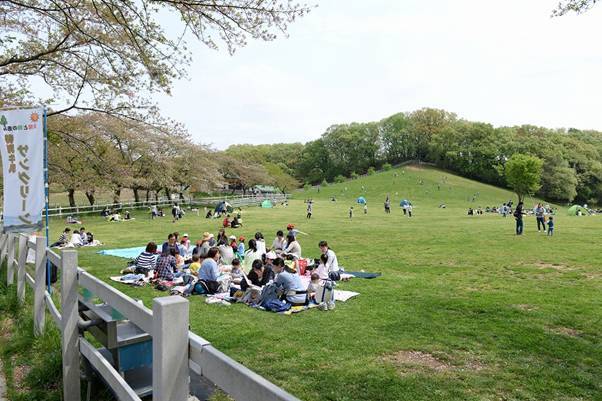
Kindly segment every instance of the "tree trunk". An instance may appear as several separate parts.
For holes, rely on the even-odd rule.
[[[135,188],[132,188],[134,195],[134,200],[136,203],[140,202],[139,192],[139,188],[137,187],[133,187]]]
[[[68,189],[68,198],[70,207],[76,207],[75,199],[74,197],[75,189]]]
[[[149,202],[150,198],[150,190],[147,189],[146,192],[146,202]]]
[[[179,198],[181,201],[185,201],[185,198],[183,192],[179,192]]]
[[[118,188],[114,190],[113,199],[113,203],[114,205],[118,205],[120,202],[121,187],[118,187]]]
[[[168,199],[169,202],[171,199],[171,190],[170,192],[169,188],[165,188],[164,190],[166,195]]]
[[[84,192],[91,206],[93,206],[95,203],[95,189],[91,189]]]

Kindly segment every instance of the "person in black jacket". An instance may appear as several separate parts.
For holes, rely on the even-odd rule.
[[[519,202],[514,212],[514,216],[516,220],[516,235],[522,235],[523,231],[524,224],[523,221],[523,201]]]
[[[250,282],[250,284],[261,287],[267,284],[271,280],[273,280],[275,275],[273,270],[269,266],[265,266],[261,260],[257,259],[252,263],[252,269],[247,276],[247,277]],[[249,283],[243,279],[241,282],[241,290],[245,291],[249,287]]]

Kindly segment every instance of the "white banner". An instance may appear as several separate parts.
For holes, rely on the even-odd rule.
[[[5,232],[30,232],[40,230],[42,226],[42,211],[45,205],[44,182],[44,139],[43,135],[44,124],[43,120],[44,112],[42,107],[28,109],[12,110],[0,110],[0,143],[3,166],[4,201],[3,215]]]

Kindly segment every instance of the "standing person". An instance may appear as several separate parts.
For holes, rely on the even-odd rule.
[[[404,216],[407,215],[407,206],[408,206],[405,202],[402,206]]]
[[[545,222],[544,217],[545,210],[541,203],[538,203],[535,209],[535,213],[537,224],[537,228],[539,233],[540,231],[540,226],[542,227],[544,234],[546,231],[546,226]]]
[[[554,226],[553,216],[550,216],[548,220],[548,230],[547,235],[549,236],[553,236]]]
[[[312,214],[312,210],[313,204],[311,200],[310,199],[307,203],[307,213],[306,217],[307,219],[311,219]]]
[[[516,235],[522,235],[524,226],[523,219],[523,201],[519,202],[513,214],[516,220]]]
[[[151,208],[151,219],[155,219],[158,215],[158,210],[156,205],[153,205]]]
[[[407,205],[407,209],[408,217],[412,218],[410,217],[412,217],[412,212],[413,208],[411,204],[409,204]]]
[[[349,210],[349,219],[352,219],[353,215],[353,206],[351,206]]]
[[[172,212],[173,220],[174,224],[178,219],[178,209],[177,204],[173,204],[171,212]]]
[[[388,193],[384,204],[385,212],[386,214],[390,214],[390,200],[389,195]]]
[[[368,210],[367,203],[364,203],[363,210],[364,210],[364,214],[367,214],[368,212]]]

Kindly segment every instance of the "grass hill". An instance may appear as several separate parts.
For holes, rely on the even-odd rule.
[[[404,167],[376,173],[372,175],[364,176],[341,183],[333,183],[325,187],[321,186],[319,194],[315,187],[304,196],[316,199],[329,199],[334,195],[338,201],[353,202],[360,196],[364,196],[368,202],[369,208],[382,208],[387,193],[391,196],[392,208],[399,206],[400,199],[409,199],[415,207],[424,208],[437,207],[441,204],[445,204],[449,207],[458,207],[462,208],[475,207],[498,206],[512,199],[516,205],[516,195],[511,191],[461,177],[427,165],[410,165]],[[526,205],[538,201],[527,197]]]
[[[525,236],[514,236],[514,219],[493,214],[466,216],[466,207],[498,205],[516,197],[508,191],[477,183],[435,169],[410,166],[358,179],[298,193],[288,207],[243,209],[243,227],[227,233],[252,237],[257,230],[263,232],[269,245],[276,231],[294,222],[303,233],[299,238],[305,257],[319,257],[318,241],[327,240],[337,254],[340,264],[349,269],[384,273],[375,280],[355,279],[338,287],[362,294],[328,312],[313,310],[290,316],[262,312],[239,304],[226,307],[205,304],[204,297],[190,296],[190,323],[192,330],[211,341],[216,347],[304,400],[597,400],[602,392],[602,321],[600,317],[602,283],[601,250],[602,216],[570,217],[562,212],[557,215],[556,233],[552,238],[537,232],[534,217],[525,218]],[[151,220],[145,211],[134,211],[135,221],[110,223],[97,216],[82,216],[85,226],[109,249],[144,245],[151,240],[163,242],[169,232],[189,233],[194,241],[206,231],[216,233],[222,223],[189,213],[175,224],[168,217]],[[98,249],[80,249],[79,265],[105,281],[125,266],[125,259],[97,255]],[[150,306],[154,297],[168,295],[151,288],[133,288],[115,284],[118,289]],[[370,210],[365,216],[359,207],[351,221],[347,210],[361,194],[367,198]],[[415,217],[403,217],[398,207],[400,198],[408,198],[415,204]],[[313,219],[306,220],[304,198],[315,199]],[[391,193],[393,209],[390,215],[383,214],[385,193]],[[63,220],[52,219],[52,238],[56,238],[63,228]],[[437,208],[440,203],[447,203],[447,209]],[[334,194],[338,202],[329,201]]]

